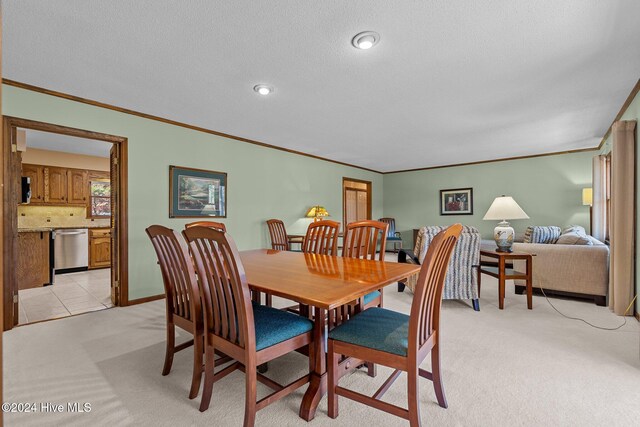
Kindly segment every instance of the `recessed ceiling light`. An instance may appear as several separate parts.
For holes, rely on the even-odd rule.
[[[357,48],[365,50],[371,48],[377,44],[380,40],[380,36],[378,33],[371,31],[366,31],[358,34],[352,39],[352,45]]]
[[[273,88],[269,86],[263,84],[259,84],[253,87],[254,91],[261,95],[265,96],[268,95],[273,92]]]

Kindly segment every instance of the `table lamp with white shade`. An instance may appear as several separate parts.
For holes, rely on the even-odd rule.
[[[515,201],[511,196],[504,196],[496,197],[482,220],[497,220],[502,221],[494,228],[494,239],[498,248],[497,252],[512,252],[512,246],[515,232],[507,220],[524,219],[529,219],[529,217]]]

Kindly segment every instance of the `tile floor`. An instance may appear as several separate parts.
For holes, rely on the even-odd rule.
[[[19,292],[19,325],[40,321],[65,317],[86,312],[106,309],[113,306],[110,296],[110,269],[102,269],[82,272],[57,275],[53,286],[21,290]]]

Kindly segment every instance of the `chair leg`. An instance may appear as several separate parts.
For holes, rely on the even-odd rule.
[[[431,351],[432,367],[432,373],[433,383],[438,403],[442,408],[447,408],[447,404],[446,397],[444,391],[442,378],[441,373],[440,364],[439,343],[436,336],[436,342],[434,346]]]
[[[243,427],[253,427],[255,424],[256,413],[257,381],[256,367],[254,360],[253,364],[247,362],[245,375],[246,379],[245,413]]]
[[[205,377],[203,391],[201,402],[199,410],[203,412],[209,408],[210,402],[212,394],[212,388],[214,383],[215,367],[215,352],[213,347],[205,343],[205,369],[204,367]]]
[[[479,299],[474,299],[472,300],[473,308],[476,311],[480,311]]]
[[[418,365],[414,368],[409,369],[408,374],[408,403],[409,421],[411,427],[420,427],[421,425],[419,406],[419,382]]]
[[[194,363],[192,375],[192,379],[191,388],[189,396],[189,399],[193,399],[198,395],[201,382],[202,373],[203,367],[203,347],[204,343],[203,340],[204,336],[194,336]]]
[[[367,367],[367,372],[369,377],[376,377],[377,373],[377,369],[376,364],[375,364],[371,362],[366,362],[365,364]]]
[[[265,302],[266,306],[271,307],[272,307],[272,295],[267,293],[265,295]]]
[[[328,373],[328,416],[334,420],[338,415],[338,395],[334,392],[339,379],[338,376],[338,369],[339,355],[335,354],[333,340],[328,340],[328,367],[327,365]]]
[[[166,341],[165,360],[163,368],[162,375],[165,376],[169,374],[171,369],[174,355],[175,341],[175,324],[171,322],[172,323],[167,323],[167,336]]]

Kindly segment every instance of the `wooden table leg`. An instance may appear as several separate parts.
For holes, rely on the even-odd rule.
[[[526,281],[527,291],[527,301],[528,309],[532,310],[532,257],[530,256],[526,259],[527,277]]]
[[[319,403],[322,397],[326,394],[327,390],[326,355],[325,343],[326,339],[325,324],[326,310],[314,307],[314,354],[309,356],[313,358],[314,369],[311,375],[311,381],[302,401],[299,413],[300,417],[307,421],[311,421],[314,417]]]
[[[504,309],[505,287],[505,262],[504,257],[500,257],[498,270],[499,274],[499,308],[500,310]]]

